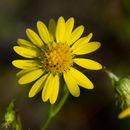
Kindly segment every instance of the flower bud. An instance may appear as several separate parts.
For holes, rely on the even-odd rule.
[[[130,79],[129,77],[121,78],[117,77],[116,75],[111,72],[107,70],[105,70],[105,71],[110,79],[111,79],[112,83],[112,87],[113,86],[115,90],[116,104],[117,105],[119,106],[122,111],[118,116],[119,119],[126,118],[124,117],[130,116]]]
[[[115,88],[116,92],[116,96],[118,100],[117,99],[119,106],[120,104],[121,109],[124,109],[128,107],[129,105],[130,107],[130,78],[123,78],[121,79],[116,83]]]
[[[119,107],[123,110],[122,111],[118,116],[119,119],[126,118],[124,117],[130,116],[130,78],[124,78],[120,79],[117,83],[115,87],[116,93],[117,91],[116,96],[118,100],[117,99],[117,103],[121,106]]]

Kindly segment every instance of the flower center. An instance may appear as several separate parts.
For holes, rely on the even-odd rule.
[[[60,73],[64,71],[65,70],[69,69],[70,67],[73,63],[73,56],[70,50],[70,47],[68,45],[61,43],[54,43],[51,45],[47,46],[44,52],[43,57],[43,63],[44,69],[51,72],[52,73]]]

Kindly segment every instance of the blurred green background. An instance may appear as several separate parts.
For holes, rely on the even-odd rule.
[[[16,43],[17,38],[22,38],[27,39],[27,36],[25,34],[25,30],[28,26],[36,31],[36,24],[37,20],[41,20],[47,25],[50,18],[58,19],[58,17],[63,16],[66,20],[72,16],[75,18],[75,27],[81,24],[85,25],[85,30],[84,35],[89,34],[91,31],[94,35],[91,41],[100,41],[102,45],[100,49],[92,54],[86,55],[86,58],[90,58],[96,60],[116,74],[121,77],[125,76],[130,75],[130,6],[130,0],[45,0],[0,0],[0,97],[0,122],[1,120],[6,108],[12,99],[16,99],[15,107],[16,111],[20,113],[23,127],[23,130],[27,130],[28,127],[32,130],[38,130],[46,117],[49,103],[43,103],[41,97],[41,93],[31,99],[28,98],[28,93],[32,83],[25,85],[18,85],[17,82],[16,73],[19,71],[11,65],[11,61],[20,57],[16,54],[14,52],[12,48]],[[49,130],[118,130],[130,130],[130,118],[126,118],[122,120],[117,120],[117,115],[119,112],[119,108],[115,106],[114,90],[111,85],[111,82],[108,78],[103,72],[99,71],[88,71],[84,72],[93,82],[95,86],[95,90],[86,90],[81,88],[81,94],[79,98],[75,98],[71,96],[55,119],[53,119],[48,129]]]

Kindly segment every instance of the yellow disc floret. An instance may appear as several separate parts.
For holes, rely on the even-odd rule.
[[[52,44],[47,46],[44,51],[43,58],[43,65],[44,69],[51,72],[52,73],[60,73],[64,71],[65,70],[69,69],[70,67],[73,63],[73,56],[70,50],[70,48],[67,44],[59,43],[54,43]]]

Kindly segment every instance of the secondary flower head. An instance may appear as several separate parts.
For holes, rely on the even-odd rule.
[[[89,42],[92,36],[92,32],[87,36],[80,38],[84,30],[84,26],[80,26],[73,30],[74,22],[74,18],[72,17],[65,22],[64,18],[60,17],[57,22],[57,25],[53,19],[50,19],[48,29],[43,22],[39,21],[37,22],[37,26],[39,37],[32,29],[26,29],[26,33],[28,37],[31,42],[21,39],[17,39],[18,46],[14,46],[14,51],[18,54],[28,59],[19,60],[15,60],[11,63],[16,67],[22,69],[21,71],[17,73],[17,77],[19,78],[18,83],[21,84],[26,84],[36,80],[31,89],[29,93],[29,97],[35,96],[38,92],[42,90],[42,100],[45,102],[50,100],[51,105],[55,103],[58,96],[59,88],[59,80],[62,75],[69,91],[73,96],[78,97],[80,94],[80,90],[78,85],[87,89],[93,89],[93,85],[91,81],[82,73],[73,66],[76,64],[84,68],[92,70],[97,70],[102,69],[102,65],[90,59],[78,58],[77,55],[82,55],[90,53],[96,51],[100,46],[100,42]]]

